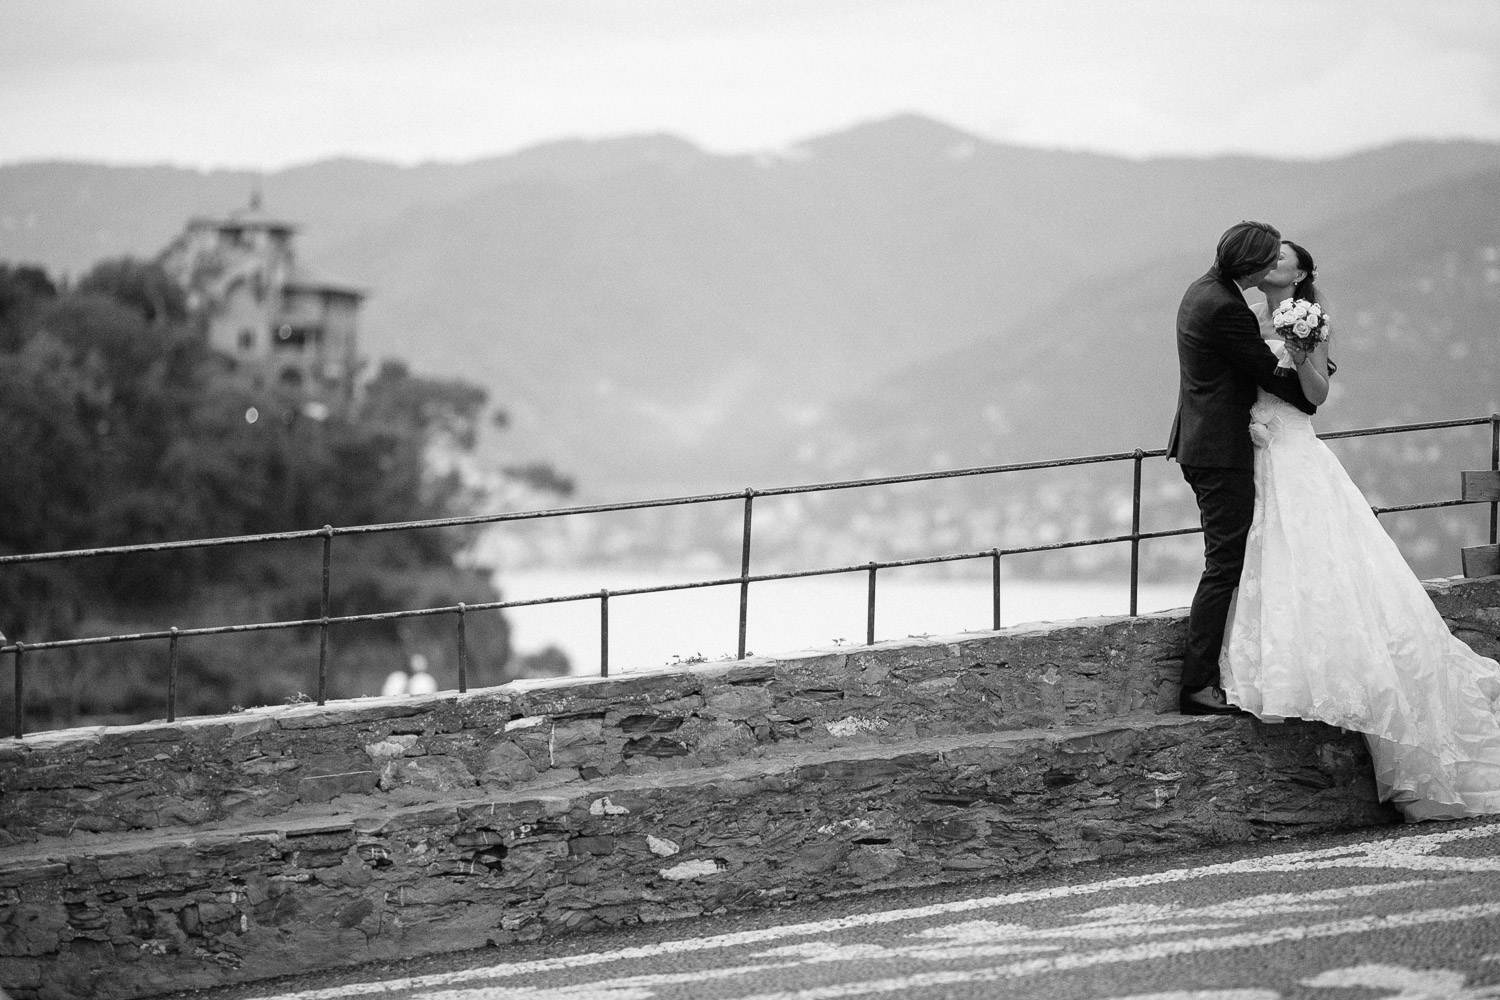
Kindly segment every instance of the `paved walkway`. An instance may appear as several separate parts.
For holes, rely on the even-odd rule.
[[[1174,859],[1091,866],[1019,880],[861,896],[770,913],[588,936],[554,944],[471,952],[387,968],[369,967],[193,995],[204,1000],[356,1000],[520,1000],[830,1000],[860,997],[943,998],[1018,997],[1065,1000],[1346,1000],[1382,997],[1475,1000],[1500,994],[1500,822],[1478,820],[1455,824],[1417,826],[1282,845],[1236,846]]]

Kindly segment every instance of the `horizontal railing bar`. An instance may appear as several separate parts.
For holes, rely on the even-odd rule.
[[[663,507],[741,498],[744,493],[731,493],[529,511],[353,526],[333,527],[332,535],[353,535],[460,526],[508,521]],[[274,533],[115,546],[44,553],[0,556],[0,565],[116,555],[123,555],[195,548],[208,548],[268,542],[301,540],[328,537],[328,529],[318,528]]]
[[[322,618],[275,622],[165,630],[73,639],[25,643],[27,652],[134,641],[144,641],[182,637],[221,635],[245,632],[317,627],[325,623]],[[459,605],[329,617],[327,625],[345,625],[458,613]],[[595,592],[462,605],[466,613],[598,600],[602,594]],[[742,584],[746,577],[734,577],[606,591],[610,597],[646,595]],[[855,566],[754,575],[748,578],[750,583],[757,583],[868,571],[870,563]],[[880,568],[993,556],[994,550],[875,564]],[[1002,554],[1014,554],[1051,548],[1115,542],[1118,538],[1055,544],[1051,546],[1001,550]],[[13,651],[15,646],[0,646],[0,653]]]
[[[869,571],[871,567],[886,569],[945,563],[1035,553],[1202,533],[1199,526],[1069,541],[895,560],[877,561],[847,566],[732,577],[607,591],[610,597],[649,595],[715,587],[808,578]],[[325,624],[322,618],[276,622],[164,630],[73,639],[26,643],[24,648],[29,651],[198,636],[316,627]],[[491,610],[502,610],[600,599],[600,591],[569,595],[329,617],[327,625],[355,624]],[[1372,513],[1379,514],[1482,504],[1488,502],[1457,499],[1372,508]],[[0,646],[0,654],[15,652],[15,645]]]
[[[456,527],[742,500],[745,492],[737,491],[613,503],[331,528],[331,535],[359,535],[431,528]],[[781,496],[1017,472],[1136,460],[1136,451],[1052,460],[998,465],[754,490],[757,497]],[[318,528],[248,535],[143,543],[41,553],[0,555],[0,566],[76,559],[299,540],[330,537],[330,528]],[[1490,424],[1491,416],[1358,429],[1317,435],[1323,440]],[[1165,449],[1138,452],[1144,458],[1165,457]]]
[[[1029,471],[1129,460],[1134,458],[1134,452],[1077,457],[1073,458],[920,473],[865,479],[840,481],[756,490],[756,497],[775,496],[898,484],[1003,473]]]
[[[1010,547],[898,560],[876,561],[847,566],[732,577],[607,591],[610,597],[649,595],[704,588],[817,577],[869,571],[872,566],[877,569],[900,568],[1006,556],[1036,553],[1202,533],[1200,526],[1116,535],[1027,546]],[[323,617],[276,622],[161,630],[24,644],[27,650],[41,650],[187,637],[315,627],[325,624]],[[325,621],[329,625],[355,624],[491,610],[501,610],[600,599],[599,591],[579,594],[329,617]],[[1377,514],[1483,504],[1488,501],[1455,499],[1371,508]],[[15,645],[0,646],[0,653],[15,652]]]
[[[331,531],[334,536],[382,533],[429,528],[454,527],[699,504],[744,499],[744,491],[592,505],[366,525],[335,527]],[[0,565],[155,552],[195,548],[205,548],[328,537],[330,531],[320,528],[263,534],[126,545],[43,553],[0,556]],[[1104,455],[1038,462],[783,487],[755,491],[756,496],[777,496],[885,485],[936,479],[995,474],[1117,461],[1133,457],[1133,453]]]
[[[1373,507],[1372,511],[1377,514],[1433,509],[1467,505],[1485,504],[1490,501],[1454,499],[1456,500],[1432,501],[1384,507]]]
[[[68,648],[124,642],[170,639],[174,634],[178,637],[217,635],[247,632],[267,631],[300,627],[316,627],[322,623],[321,619],[243,624],[227,626],[169,629],[62,640],[57,640],[25,643],[25,651]],[[11,652],[15,649],[14,645],[0,647],[0,652]]]
[[[198,548],[209,548],[324,537],[327,533],[323,528],[261,534],[133,544],[41,553],[0,555],[0,566],[14,564],[96,557],[112,555],[125,555]]]
[[[1202,533],[1199,527],[1187,527],[1026,546],[1011,547],[897,560],[874,561],[856,565],[753,575],[748,578],[749,583],[771,582],[869,571],[872,566],[879,570],[945,563],[1035,553]],[[288,621],[162,630],[94,637],[26,643],[27,652],[128,642],[318,627],[326,622],[321,617]],[[327,617],[327,625],[346,625],[492,610],[503,610],[600,599],[600,591],[537,598]],[[731,577],[606,591],[610,597],[639,596],[744,584],[746,576]],[[1448,500],[1372,509],[1375,514],[1476,504],[1484,501]],[[15,652],[15,645],[0,646],[0,653]]]
[[[1492,417],[1465,418],[1410,424],[1383,426],[1344,431],[1320,433],[1316,436],[1325,440],[1408,432],[1469,426],[1486,425],[1492,423]]]

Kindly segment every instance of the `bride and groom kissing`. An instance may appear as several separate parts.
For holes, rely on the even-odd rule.
[[[1167,450],[1197,497],[1204,537],[1205,568],[1190,609],[1179,706],[1186,715],[1250,714],[1266,721],[1314,719],[1364,734],[1372,758],[1378,792],[1412,821],[1500,813],[1500,666],[1454,638],[1421,585],[1333,453],[1317,438],[1310,416],[1327,400],[1336,365],[1328,358],[1332,339],[1312,255],[1263,222],[1240,222],[1220,237],[1213,267],[1189,286],[1178,312],[1179,400]],[[1244,292],[1254,286],[1266,295],[1265,304],[1247,302]]]

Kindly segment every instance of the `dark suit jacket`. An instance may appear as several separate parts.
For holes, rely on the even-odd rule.
[[[1317,411],[1302,392],[1299,378],[1274,375],[1278,359],[1262,338],[1258,322],[1237,285],[1210,272],[1189,286],[1178,311],[1176,337],[1180,371],[1179,400],[1166,454],[1184,465],[1230,468],[1254,468],[1254,452],[1248,429],[1250,408],[1255,402],[1257,385],[1309,414]]]

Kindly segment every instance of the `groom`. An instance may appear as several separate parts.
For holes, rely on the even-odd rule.
[[[1261,337],[1258,321],[1243,296],[1243,290],[1259,282],[1278,261],[1281,247],[1280,232],[1263,222],[1242,222],[1228,229],[1219,240],[1214,266],[1189,287],[1178,310],[1176,336],[1180,373],[1179,400],[1166,455],[1178,462],[1197,499],[1204,536],[1205,567],[1190,610],[1179,706],[1184,715],[1235,714],[1220,685],[1219,657],[1231,600],[1241,574],[1255,497],[1254,452],[1249,434],[1250,412],[1259,386],[1310,414],[1316,410],[1301,391],[1300,380],[1276,377],[1277,358]]]

